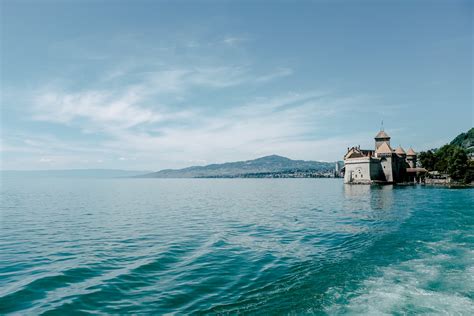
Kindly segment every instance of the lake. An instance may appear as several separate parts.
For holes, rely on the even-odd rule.
[[[155,314],[172,313],[336,314],[429,313],[474,314],[474,229],[473,190],[410,186],[378,186],[344,185],[341,179],[28,179],[4,178],[1,185],[0,238],[0,313],[40,314],[44,313],[67,314],[74,312],[110,314],[115,313]]]

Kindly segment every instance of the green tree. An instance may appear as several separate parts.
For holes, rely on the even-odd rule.
[[[458,181],[463,180],[466,175],[468,168],[468,158],[466,153],[463,149],[459,147],[455,147],[452,151],[450,156],[448,158],[448,164],[447,171],[451,178]]]
[[[436,162],[435,161],[434,169],[438,171],[447,173],[448,172],[449,160],[456,146],[450,145],[445,145],[441,147],[441,148],[437,150],[435,154],[435,158]]]
[[[474,136],[474,128],[471,128],[468,132],[460,134],[449,144],[445,145],[438,149],[433,149],[425,152],[421,152],[418,157],[420,162],[423,167],[430,171],[436,170],[437,171],[449,174],[452,179],[456,181],[461,181],[467,183],[474,181],[474,161],[470,160],[467,155],[467,151],[473,152]]]
[[[474,162],[473,160],[469,160],[468,163],[468,167],[465,175],[463,181],[465,183],[470,183],[474,181]]]
[[[434,170],[436,162],[436,158],[433,152],[434,151],[429,150],[426,152],[421,152],[419,155],[419,159],[422,166],[426,169],[430,171]]]

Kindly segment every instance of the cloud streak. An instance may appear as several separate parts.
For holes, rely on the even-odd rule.
[[[172,95],[178,100],[191,93],[192,89],[207,89],[216,90],[244,84],[257,84],[290,75],[292,71],[288,68],[278,69],[275,72],[258,76],[251,75],[248,69],[240,67],[196,67],[187,69],[181,68],[166,70],[149,71],[144,73],[138,73],[142,79],[140,82],[113,89],[93,90],[87,90],[79,92],[67,92],[58,87],[41,89],[32,97],[33,108],[32,119],[37,120],[69,124],[78,119],[83,119],[98,124],[112,124],[120,128],[130,128],[141,124],[156,123],[162,121],[169,121],[175,119],[184,118],[189,114],[185,111],[176,111],[170,112],[169,106],[163,104],[160,99],[163,95]]]
[[[121,64],[104,69],[82,85],[75,85],[73,80],[61,86],[59,78],[38,89],[28,98],[30,118],[36,123],[47,124],[48,128],[63,127],[75,135],[63,135],[53,132],[32,135],[22,131],[2,141],[2,152],[8,154],[16,153],[21,156],[20,164],[40,167],[46,164],[51,167],[95,166],[117,168],[156,169],[186,167],[192,162],[198,164],[248,159],[269,154],[278,154],[298,159],[315,159],[331,161],[339,158],[341,149],[347,145],[345,136],[327,134],[343,115],[356,115],[377,110],[372,97],[361,95],[342,95],[332,91],[316,88],[297,89],[281,88],[283,83],[295,74],[291,67],[277,66],[270,70],[244,62],[203,62],[193,59],[189,64],[168,62],[169,56],[160,62],[147,60]],[[220,45],[234,47],[246,39],[226,36]],[[192,49],[202,47],[201,43]]]
[[[258,87],[291,75],[293,70],[286,68],[278,68],[269,74],[257,75],[247,67],[220,66],[216,67],[177,67],[173,69],[139,72],[133,70],[122,75],[128,78],[137,76],[141,79],[115,86],[71,92],[50,86],[37,91],[32,98],[32,118],[39,121],[69,126],[93,137],[98,135],[100,139],[95,142],[100,150],[85,144],[72,145],[55,137],[30,138],[22,143],[41,156],[39,162],[62,165],[66,162],[93,163],[99,161],[107,163],[127,163],[138,168],[155,169],[186,166],[190,161],[205,162],[220,162],[239,159],[245,159],[275,153],[295,158],[330,160],[339,154],[340,149],[327,144],[345,144],[342,137],[325,135],[325,128],[343,113],[369,110],[368,106],[373,100],[366,96],[340,96],[331,91],[313,90],[298,92],[282,92],[272,96],[250,95],[243,101],[225,97],[223,103],[194,105],[194,97],[207,93],[221,93],[237,86]],[[22,146],[6,146],[6,150],[14,150]]]
[[[82,93],[69,93],[48,91],[39,94],[34,100],[35,106],[33,119],[44,121],[63,123],[69,123],[73,120],[83,118],[99,124],[102,123],[118,124],[120,128],[128,128],[139,124],[156,122],[164,119],[163,115],[158,114],[151,110],[138,106],[137,104],[142,98],[136,93],[129,91],[123,95],[118,95],[105,91],[89,91]]]

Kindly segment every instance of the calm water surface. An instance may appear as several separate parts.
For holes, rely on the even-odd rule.
[[[367,314],[398,313],[474,314],[474,231],[473,190],[456,190],[443,188],[346,186],[338,179],[191,179],[183,180],[133,179],[3,179],[1,187],[0,234],[0,313],[37,314],[68,314],[72,312],[107,314],[113,313],[178,314],[196,313]]]

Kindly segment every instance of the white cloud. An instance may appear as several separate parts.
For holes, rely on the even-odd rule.
[[[39,159],[39,162],[44,163],[50,163],[54,161],[53,159],[45,157],[43,157]]]
[[[197,86],[201,89],[223,89],[230,85],[237,85],[251,76],[247,68],[217,67],[210,68],[181,69],[150,73],[141,82],[118,89],[89,90],[71,93],[58,89],[44,89],[34,97],[34,119],[65,124],[73,128],[79,128],[93,139],[95,134],[101,137],[91,145],[86,142],[62,140],[60,136],[32,136],[16,139],[16,147],[6,147],[12,150],[28,147],[33,154],[41,154],[45,157],[56,156],[55,163],[63,166],[69,163],[79,164],[85,162],[101,164],[106,160],[113,168],[113,162],[127,162],[128,166],[135,165],[139,168],[152,169],[183,167],[189,165],[245,159],[276,153],[298,159],[335,160],[347,145],[347,138],[323,135],[331,121],[335,121],[343,113],[370,110],[373,100],[366,96],[340,96],[328,91],[283,92],[271,97],[254,97],[244,104],[220,104],[218,112],[193,106],[193,98],[186,99],[187,111],[179,106],[163,105],[168,94],[194,96],[196,92],[191,89]],[[279,69],[264,79],[254,76],[251,82],[270,80],[292,73],[285,69]]]
[[[247,41],[248,39],[244,37],[234,36],[226,36],[222,41],[225,45],[232,46],[234,46],[243,42]]]
[[[41,92],[34,100],[36,113],[33,118],[40,120],[66,123],[78,118],[84,118],[96,122],[117,124],[123,127],[129,127],[144,123],[156,122],[164,118],[161,115],[151,110],[138,106],[137,103],[141,100],[141,96],[136,92],[130,90],[125,93],[120,95],[105,91],[90,91],[75,93],[70,93],[51,91]]]
[[[160,135],[156,136],[151,135],[145,131],[139,132],[132,130],[116,130],[113,139],[104,143],[105,147],[119,150],[126,143],[129,151],[140,153],[144,161],[153,157],[158,161],[174,161],[169,165],[157,165],[155,169],[167,167],[180,167],[189,164],[189,156],[194,161],[219,162],[238,159],[246,159],[257,156],[276,153],[285,155],[295,158],[331,160],[335,157],[339,157],[347,144],[347,137],[328,137],[322,140],[315,137],[314,132],[321,128],[326,128],[324,122],[327,118],[339,114],[331,108],[338,106],[343,111],[353,105],[363,101],[356,98],[339,98],[317,91],[300,94],[291,94],[269,99],[263,99],[238,107],[227,110],[217,116],[210,116],[196,113],[189,119],[201,122],[197,125],[177,127],[162,127]]]
[[[289,76],[293,74],[293,70],[289,68],[281,68],[279,69],[273,73],[265,75],[260,76],[255,79],[257,83],[258,82],[264,82],[271,81],[278,78]]]
[[[293,74],[293,69],[282,67],[266,73],[253,71],[249,66],[228,65],[173,67],[160,65],[118,68],[98,79],[94,89],[83,88],[75,91],[56,85],[51,85],[39,90],[33,97],[32,119],[66,125],[71,129],[82,132],[81,140],[66,140],[60,135],[19,135],[2,146],[2,150],[44,157],[54,157],[55,166],[63,166],[88,163],[110,167],[135,166],[139,169],[157,169],[245,159],[271,154],[279,154],[299,159],[335,160],[339,157],[347,144],[345,138],[325,134],[329,124],[337,119],[342,113],[377,110],[368,96],[341,96],[333,92],[314,89],[300,92],[277,92],[265,88],[270,82]],[[202,93],[208,94],[233,92],[239,85],[257,92],[247,95],[240,93],[238,99],[224,98],[225,102],[203,98]]]
[[[240,67],[196,67],[194,68],[179,68],[168,70],[150,71],[142,74],[141,82],[114,89],[90,90],[75,92],[64,91],[60,88],[48,87],[39,90],[33,97],[33,119],[37,120],[64,123],[70,123],[78,119],[84,119],[103,129],[128,128],[139,125],[184,118],[190,115],[190,111],[172,111],[166,106],[160,103],[160,95],[174,95],[176,100],[182,100],[193,88],[218,89],[230,87],[242,84],[249,84],[269,81],[284,76],[291,74],[291,70],[287,68],[277,69],[275,72],[259,76],[251,75],[248,68]],[[84,131],[88,131],[89,123],[83,126]],[[153,104],[145,107],[146,102]]]

